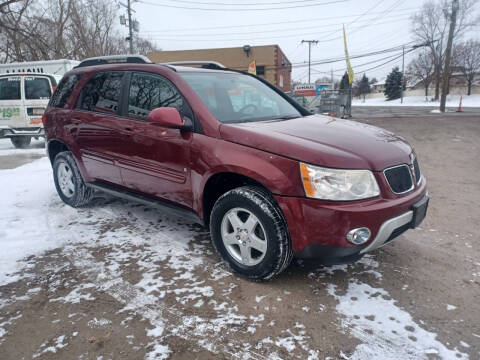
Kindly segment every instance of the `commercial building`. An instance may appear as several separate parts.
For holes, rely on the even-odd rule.
[[[156,51],[148,53],[147,57],[156,63],[183,61],[215,61],[221,63],[228,68],[247,71],[250,63],[255,59],[257,75],[265,79],[283,91],[290,91],[291,81],[291,64],[283,52],[278,45],[254,46],[246,45],[242,47],[189,50],[165,51]]]

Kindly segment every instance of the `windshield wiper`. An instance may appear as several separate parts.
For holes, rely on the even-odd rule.
[[[289,115],[287,116],[282,116],[273,118],[266,121],[272,122],[288,120],[299,118],[300,116],[293,115]]]

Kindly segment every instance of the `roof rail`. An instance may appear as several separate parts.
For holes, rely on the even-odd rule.
[[[209,69],[227,69],[224,65],[219,62],[213,61],[176,61],[174,62],[170,62],[160,63],[163,65],[184,66],[194,66],[196,65],[202,68]]]
[[[154,63],[149,59],[142,55],[115,55],[111,56],[105,56],[88,58],[81,61],[77,67],[82,67],[100,65],[107,64],[130,63],[144,63],[149,64]]]

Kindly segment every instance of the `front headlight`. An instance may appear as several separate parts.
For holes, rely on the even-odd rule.
[[[378,185],[372,172],[368,170],[346,170],[326,168],[300,163],[301,176],[305,191],[307,197],[326,200],[344,201],[364,199],[378,196],[380,193]]]

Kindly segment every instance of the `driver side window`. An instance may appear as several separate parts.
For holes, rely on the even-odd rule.
[[[133,73],[131,77],[128,100],[128,115],[139,120],[145,120],[153,109],[160,107],[172,107],[177,108],[182,116],[193,118],[192,113],[190,108],[182,96],[174,86],[169,81],[158,75],[143,73]]]

